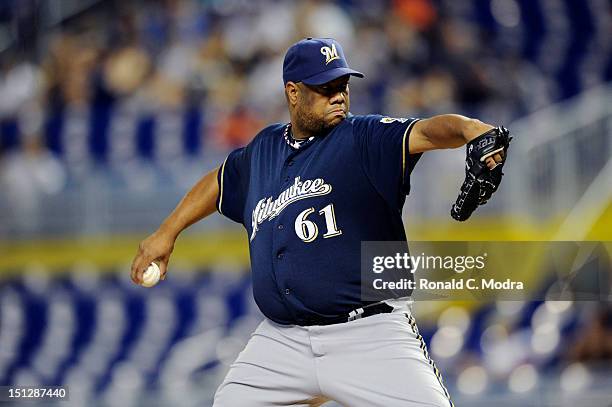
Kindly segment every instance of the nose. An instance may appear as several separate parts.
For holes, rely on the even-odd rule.
[[[339,104],[344,103],[346,102],[346,98],[347,92],[344,90],[343,90],[335,93],[330,99],[330,103],[333,104]]]

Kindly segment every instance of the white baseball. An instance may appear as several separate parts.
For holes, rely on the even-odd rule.
[[[159,282],[161,273],[159,266],[153,261],[144,273],[143,273],[141,285],[145,287],[151,287],[155,285]]]

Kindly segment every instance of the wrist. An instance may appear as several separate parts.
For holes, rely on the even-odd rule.
[[[477,137],[494,128],[494,126],[484,123],[479,120],[475,119],[470,119],[468,123],[464,126],[463,131],[463,138],[465,139],[466,143],[469,142]]]
[[[159,228],[159,232],[172,238],[172,240],[176,240],[178,236],[184,228],[180,227],[177,223],[170,219],[166,219],[160,226]]]

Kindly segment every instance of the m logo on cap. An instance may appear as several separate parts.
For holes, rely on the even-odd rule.
[[[336,49],[335,44],[332,44],[331,47],[326,46],[322,46],[320,50],[321,54],[325,55],[326,59],[325,63],[328,64],[332,61],[340,58]]]

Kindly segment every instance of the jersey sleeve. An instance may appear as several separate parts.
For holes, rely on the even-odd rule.
[[[358,147],[360,151],[365,172],[379,193],[389,202],[403,204],[404,198],[410,192],[410,175],[422,154],[410,154],[409,149],[409,139],[411,130],[418,119],[414,118],[394,118],[376,115],[367,116],[356,116],[353,123],[355,127]]]
[[[250,166],[249,151],[247,147],[243,147],[235,150],[230,153],[226,159],[218,172],[217,177],[219,188],[219,193],[216,204],[218,212],[230,219],[239,223],[244,223],[244,211],[247,195],[250,172]]]

